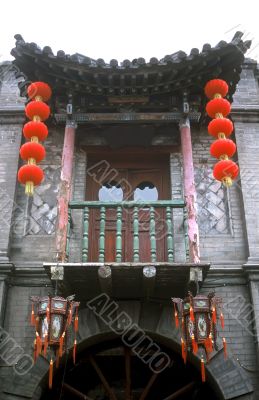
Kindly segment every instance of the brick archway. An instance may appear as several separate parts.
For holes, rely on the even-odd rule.
[[[116,303],[120,306],[117,312],[117,316],[122,313],[130,317],[133,324],[143,330],[156,343],[163,345],[177,353],[180,353],[180,344],[178,332],[172,322],[172,316],[171,307],[152,303],[142,303],[135,301],[124,301]],[[227,400],[239,397],[242,399],[251,399],[249,394],[253,391],[244,371],[233,359],[224,360],[223,352],[219,351],[211,360],[209,364],[206,368],[207,372],[208,382],[216,393],[218,393],[218,398]],[[4,388],[0,398],[4,400],[14,400],[22,397],[29,399],[36,400],[40,399],[47,385],[48,368],[49,366],[48,362],[45,358],[40,356],[34,366],[28,373],[19,376],[14,375],[9,379]],[[79,353],[96,345],[103,342],[115,339],[118,335],[112,331],[105,321],[107,314],[100,318],[90,308],[86,308],[80,311],[79,342],[78,349]],[[196,357],[192,357],[191,362],[193,365],[199,367],[199,361]],[[116,322],[123,321],[115,318]],[[124,331],[122,325],[120,330]]]

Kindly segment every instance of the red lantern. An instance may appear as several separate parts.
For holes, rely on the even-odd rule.
[[[208,102],[206,107],[206,111],[208,115],[212,118],[219,117],[225,117],[230,113],[231,109],[230,103],[226,99],[220,98],[214,98],[214,99]]]
[[[216,118],[209,122],[208,129],[209,134],[217,138],[217,137],[222,136],[226,136],[226,137],[230,136],[233,131],[233,124],[231,120],[226,118]]]
[[[234,179],[238,176],[239,170],[239,169],[236,163],[231,160],[221,160],[214,166],[213,173],[213,174],[216,180],[222,181],[225,186],[231,186],[232,184],[232,180]]]
[[[47,119],[49,117],[50,113],[50,109],[48,105],[40,101],[31,101],[31,102],[27,104],[25,108],[25,112],[27,117],[32,120],[35,119],[35,120],[39,119],[43,121]]]
[[[206,95],[209,99],[212,99],[217,96],[217,97],[222,96],[220,97],[224,97],[227,95],[228,91],[228,85],[224,80],[220,79],[214,79],[207,82],[207,83],[204,90]]]
[[[35,142],[28,142],[24,144],[23,144],[20,150],[20,155],[23,160],[27,161],[31,159],[33,159],[34,161],[31,160],[31,164],[36,162],[37,163],[41,161],[45,158],[45,151],[44,147],[40,144]]]
[[[212,144],[210,148],[210,152],[212,156],[216,158],[219,158],[224,157],[221,159],[223,159],[226,157],[224,156],[231,157],[235,154],[236,150],[236,146],[234,142],[232,140],[228,139],[219,139],[212,143]]]
[[[51,96],[52,92],[51,89],[48,84],[47,84],[43,82],[33,82],[32,85],[31,83],[27,89],[27,91],[28,97],[32,100],[36,99],[37,100],[46,101],[44,102],[48,101]]]
[[[25,185],[25,193],[29,195],[33,195],[33,191],[34,187],[40,184],[44,177],[44,174],[40,167],[36,166],[38,165],[33,165],[27,164],[21,167],[18,172],[18,178],[19,182]]]
[[[35,137],[39,140],[37,141],[43,141],[47,138],[48,134],[48,129],[46,125],[42,122],[38,121],[30,121],[26,123],[23,128],[23,133],[26,139],[29,140],[33,140],[31,139]]]

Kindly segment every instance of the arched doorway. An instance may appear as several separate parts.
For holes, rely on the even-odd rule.
[[[43,400],[66,400],[70,399],[101,400],[169,400],[174,399],[191,400],[206,399],[215,400],[220,399],[209,383],[202,384],[199,370],[189,361],[185,366],[180,355],[167,345],[156,341],[160,348],[169,357],[170,362],[161,365],[161,372],[157,372],[155,367],[147,361],[152,357],[152,350],[148,351],[142,347],[137,350],[137,354],[124,344],[120,338],[114,338],[109,340],[102,341],[80,351],[77,357],[76,365],[74,366],[68,356],[63,363],[63,367],[59,369],[55,376],[53,388],[51,391],[47,389],[41,398]]]

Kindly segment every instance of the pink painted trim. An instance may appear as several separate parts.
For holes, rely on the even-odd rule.
[[[188,231],[190,251],[190,258],[192,262],[196,263],[200,263],[199,238],[199,232],[197,220],[196,199],[196,192],[194,178],[194,172],[192,150],[191,133],[189,120],[187,119],[180,123],[181,142],[183,163],[184,192],[184,196],[187,208],[188,216]]]
[[[57,257],[58,261],[63,262],[65,261],[66,251],[66,238],[67,232],[68,210],[68,204],[70,200],[71,192],[72,177],[73,167],[74,149],[75,139],[75,126],[67,125],[65,128],[64,140],[62,157],[61,176],[58,197],[57,202],[58,210],[58,214],[56,234],[56,241]]]

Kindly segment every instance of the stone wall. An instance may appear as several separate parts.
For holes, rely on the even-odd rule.
[[[17,190],[16,201],[17,207],[15,211],[13,222],[12,241],[12,258],[15,262],[38,261],[51,261],[55,260],[55,228],[57,213],[57,196],[60,177],[62,146],[63,140],[63,129],[50,126],[48,139],[44,143],[46,151],[46,158],[42,161],[40,165],[44,172],[45,176],[43,183],[35,189],[34,197],[25,196],[23,185],[17,184]]]

